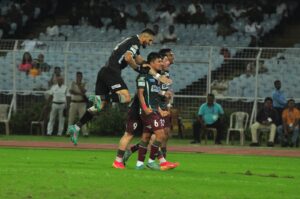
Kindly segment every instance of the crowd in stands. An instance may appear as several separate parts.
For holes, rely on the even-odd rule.
[[[23,36],[24,32],[27,33],[33,28],[33,22],[39,22],[40,20],[50,16],[54,16],[58,4],[57,0],[45,0],[41,1],[37,0],[5,0],[0,2],[1,7],[0,12],[0,38],[17,38]]]

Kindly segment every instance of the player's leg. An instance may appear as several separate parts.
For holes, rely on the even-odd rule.
[[[137,170],[144,169],[144,164],[145,158],[147,151],[147,149],[149,142],[151,134],[150,133],[147,129],[144,128],[144,131],[142,135],[141,140],[139,144],[138,155],[138,159],[136,164],[136,168]]]
[[[71,125],[68,127],[67,134],[69,133],[71,136],[71,140],[76,146],[78,139],[79,132],[81,128],[81,127],[91,120],[94,116],[95,115],[107,104],[108,98],[109,89],[105,81],[107,80],[107,74],[106,74],[104,69],[102,68],[99,72],[97,78],[96,86],[95,88],[95,92],[97,97],[94,99],[100,99],[100,103],[99,105],[99,101],[94,101],[92,106],[86,110],[82,117],[80,119],[75,125]]]
[[[125,152],[126,149],[128,144],[129,144],[133,137],[133,134],[127,132],[126,131],[120,140],[119,143],[119,147],[117,151],[117,155],[115,161],[114,161],[112,166],[115,168],[124,169],[125,167],[124,162],[123,164],[123,159]]]

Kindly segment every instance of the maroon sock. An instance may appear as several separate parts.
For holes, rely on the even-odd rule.
[[[139,144],[138,153],[138,161],[144,162],[146,153],[147,153],[147,143],[142,142]]]
[[[150,159],[155,160],[156,156],[157,157],[160,145],[161,145],[161,142],[155,141],[154,142],[151,146],[150,157]]]
[[[167,152],[167,148],[165,147],[161,147],[161,151],[165,159],[166,159]]]
[[[131,146],[131,147],[130,149],[133,154],[135,152],[140,149],[139,148],[140,143],[136,143],[138,144]]]

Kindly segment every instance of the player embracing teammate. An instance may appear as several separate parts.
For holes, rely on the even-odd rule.
[[[113,164],[113,167],[122,169],[125,168],[124,163],[128,158],[132,152],[139,151],[138,160],[136,164],[136,169],[144,169],[144,162],[151,136],[152,139],[150,143],[150,154],[149,159],[146,165],[148,168],[158,170],[165,170],[172,169],[178,166],[178,163],[171,163],[166,160],[166,148],[169,135],[171,122],[170,111],[170,102],[172,95],[168,84],[164,84],[156,80],[150,75],[144,74],[146,75],[139,75],[137,79],[137,94],[130,106],[127,120],[126,131],[120,141],[116,159]],[[170,64],[173,64],[174,56],[171,49],[163,49],[158,53],[153,52],[148,55],[147,62],[152,70],[159,72],[169,78],[169,73],[168,73]],[[143,130],[143,134],[140,142],[125,153],[126,149],[134,135]],[[156,164],[155,160],[157,157],[160,164]]]

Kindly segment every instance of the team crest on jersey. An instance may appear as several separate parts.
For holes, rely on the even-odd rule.
[[[166,84],[162,84],[162,89],[165,90],[169,88],[170,87]]]
[[[160,87],[156,85],[152,85],[151,88],[151,92],[160,92]]]

